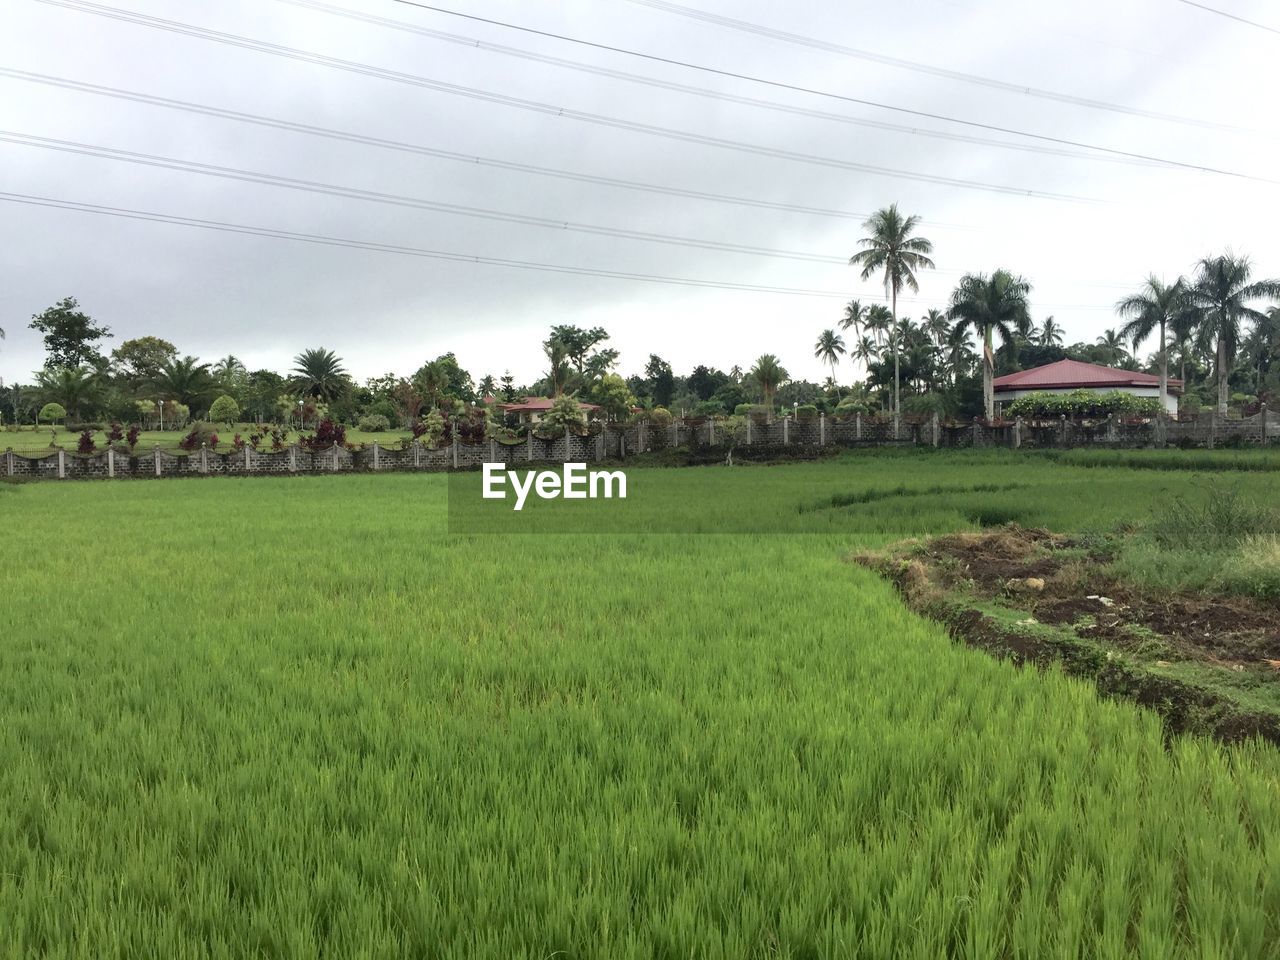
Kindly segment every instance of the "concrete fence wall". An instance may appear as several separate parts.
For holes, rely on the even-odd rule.
[[[1266,410],[1243,420],[1227,420],[1207,415],[1192,421],[1127,422],[1115,417],[1097,421],[1039,420],[944,422],[935,417],[894,420],[860,416],[838,420],[822,416],[811,420],[747,418],[735,431],[722,421],[688,419],[665,425],[645,423],[623,425],[605,424],[587,436],[568,435],[552,439],[530,436],[514,445],[494,441],[429,448],[416,441],[406,447],[384,447],[377,443],[358,449],[335,447],[312,451],[295,445],[280,451],[257,451],[250,447],[229,451],[201,450],[179,455],[158,448],[128,452],[107,450],[84,456],[60,450],[34,458],[8,450],[0,458],[0,476],[25,479],[146,478],[216,475],[310,474],[354,472],[470,469],[483,463],[586,462],[616,459],[678,447],[795,447],[805,449],[891,445],[955,448],[1000,446],[1014,448],[1143,447],[1167,444],[1213,447],[1225,443],[1261,443],[1280,441],[1280,414]]]

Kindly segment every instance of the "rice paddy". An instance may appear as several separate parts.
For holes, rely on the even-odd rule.
[[[984,452],[868,454],[797,466],[634,470],[627,501],[543,502],[521,514],[541,535],[460,532],[451,510],[479,476],[407,475],[0,484],[0,535],[4,536],[0,652],[0,955],[20,957],[717,958],[1278,957],[1280,946],[1280,752],[1257,743],[1227,748],[1200,738],[1165,739],[1158,717],[1059,674],[1023,670],[954,644],[940,627],[909,613],[887,583],[847,559],[860,546],[1014,519],[1063,531],[1101,530],[1140,519],[1169,497],[1203,498],[1227,480],[1252,497],[1274,494],[1275,468],[1206,472],[1077,466],[1040,457]]]

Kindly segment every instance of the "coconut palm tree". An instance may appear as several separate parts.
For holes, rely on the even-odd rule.
[[[867,308],[862,305],[860,301],[855,299],[848,302],[845,307],[844,314],[839,323],[840,328],[845,331],[853,330],[852,335],[855,339],[861,335],[867,312]]]
[[[757,359],[749,374],[751,378],[760,386],[770,419],[773,413],[773,399],[778,388],[789,380],[788,372],[781,366],[777,356],[770,354],[764,354]]]
[[[1125,345],[1126,336],[1120,331],[1114,328],[1105,330],[1095,341],[1102,348],[1108,364],[1117,366],[1124,362],[1128,355]]]
[[[855,359],[861,361],[865,369],[870,363],[878,361],[881,348],[872,337],[863,334],[852,349],[851,356]]]
[[[207,363],[200,363],[196,357],[188,355],[163,364],[152,382],[161,400],[173,400],[190,408],[193,412],[209,398],[216,386]]]
[[[950,375],[951,382],[953,386],[957,383],[961,373],[972,369],[977,357],[973,347],[972,332],[968,327],[953,326],[948,338],[945,348],[945,362]]]
[[[823,331],[815,344],[815,351],[814,356],[831,367],[831,380],[835,381],[835,370],[841,355],[846,354],[846,346],[842,337],[836,334],[834,330],[829,329]]]
[[[321,348],[306,349],[294,358],[295,366],[291,372],[291,384],[294,389],[327,402],[345,394],[348,388],[346,372],[339,357],[332,351]]]
[[[1223,256],[1203,258],[1199,263],[1197,276],[1187,289],[1187,299],[1196,316],[1196,326],[1200,339],[1206,344],[1214,342],[1214,364],[1218,387],[1218,416],[1225,416],[1230,395],[1230,375],[1241,333],[1241,321],[1257,321],[1266,315],[1247,304],[1258,299],[1280,297],[1280,280],[1251,281],[1252,264],[1248,257],[1237,257],[1229,252]]]
[[[1139,292],[1122,299],[1116,304],[1117,314],[1127,321],[1121,330],[1121,336],[1133,343],[1134,350],[1154,332],[1158,332],[1159,401],[1161,410],[1165,410],[1168,392],[1168,363],[1167,332],[1187,310],[1184,281],[1181,277],[1170,286],[1152,274],[1147,279]]]
[[[983,274],[965,274],[952,295],[948,313],[954,322],[957,335],[970,329],[982,340],[983,395],[985,416],[989,420],[994,417],[994,364],[993,337],[997,332],[1005,343],[1013,343],[1018,329],[1029,321],[1030,312],[1028,300],[1032,287],[1026,280],[999,268],[990,276]]]
[[[927,255],[932,252],[932,244],[927,238],[911,236],[921,220],[917,215],[902,216],[895,203],[874,213],[863,225],[869,234],[858,242],[864,248],[850,258],[850,264],[862,268],[861,279],[865,281],[877,272],[882,271],[885,290],[891,301],[891,326],[896,328],[897,320],[896,308],[898,293],[905,288],[917,293],[919,288],[915,273],[920,269],[934,269],[934,263]],[[898,351],[894,348],[894,417],[900,416],[900,380]]]
[[[1046,318],[1041,326],[1036,338],[1036,342],[1043,346],[1049,346],[1060,345],[1063,341],[1063,330],[1056,322],[1054,317],[1051,315]]]
[[[944,346],[950,333],[950,323],[944,311],[930,308],[926,313],[921,325],[936,346],[940,347]]]

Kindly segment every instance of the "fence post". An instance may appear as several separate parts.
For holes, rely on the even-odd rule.
[[[1157,413],[1155,421],[1154,439],[1156,447],[1163,447],[1166,443],[1168,414],[1162,407]]]
[[[625,448],[626,429],[625,426],[619,431],[619,459],[624,461],[626,453]]]
[[[380,468],[380,451],[378,443],[376,439],[373,443],[373,469],[377,472]]]
[[[489,439],[489,462],[497,462],[496,441],[492,438]]]
[[[715,419],[712,415],[708,420],[708,426],[709,446],[715,446]]]
[[[932,412],[931,421],[931,441],[934,448],[939,447],[940,437],[940,431],[939,418],[936,410]]]
[[[643,453],[646,448],[647,433],[648,421],[646,420],[641,422],[639,432],[639,452]]]
[[[1022,444],[1022,427],[1023,421],[1021,416],[1015,418],[1013,430],[1013,444],[1014,448],[1020,448]]]
[[[200,471],[203,475],[208,473],[207,450],[207,444],[202,441],[200,455]]]
[[[752,416],[749,412],[746,416],[746,444],[751,445],[753,441],[752,438],[752,431],[753,423]]]
[[[825,413],[820,413],[820,446],[825,446],[826,440]]]
[[[1216,440],[1218,413],[1216,409],[1210,414],[1210,427],[1208,441],[1208,449],[1214,449],[1216,445]]]
[[[153,449],[154,467],[154,472],[156,477],[162,476],[162,470],[160,449],[158,444],[156,444]]]
[[[6,449],[6,472],[8,476],[14,476],[16,472],[15,456],[11,447]]]
[[[452,440],[451,449],[452,466],[455,470],[458,466],[458,449],[459,443],[456,430],[455,429]]]
[[[337,472],[339,468],[339,455],[337,442],[335,440],[332,450],[332,471]]]
[[[289,472],[296,472],[297,468],[296,456],[297,452],[297,446],[296,443],[289,446]]]
[[[855,412],[855,440],[859,442],[862,438],[862,416],[859,410],[858,412]]]
[[[526,458],[528,462],[532,462],[534,458],[533,453],[533,433],[531,427],[528,434],[527,451],[527,456]]]
[[[251,452],[252,448],[247,444],[244,447],[244,465],[246,473],[251,472]]]
[[[975,416],[973,420],[972,430],[973,438],[972,444],[975,448],[981,445],[981,437],[980,418]]]
[[[671,436],[670,440],[670,444],[673,448],[679,446],[679,424],[673,418],[673,420],[670,426],[670,432]]]
[[[784,417],[783,422],[783,445],[789,445],[789,429],[790,417]]]
[[[597,462],[603,460],[605,455],[605,440],[606,426],[602,423],[600,431],[596,437],[595,450],[595,459]]]
[[[1107,437],[1109,442],[1115,442],[1118,438],[1118,431],[1114,411],[1108,415],[1107,428]]]
[[[115,474],[114,465],[114,449],[108,445],[107,452],[107,460],[108,478],[114,478]]]
[[[1263,446],[1267,443],[1268,405],[1264,402],[1260,404],[1259,419],[1259,441]]]
[[[57,455],[57,460],[58,478],[61,479],[65,478],[65,452],[61,449],[59,449]]]
[[[900,410],[895,407],[893,421],[894,440],[896,441],[901,439],[900,432]]]
[[[1060,444],[1063,448],[1067,446],[1067,419],[1065,413],[1060,416]]]

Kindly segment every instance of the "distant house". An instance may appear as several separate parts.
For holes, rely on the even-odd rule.
[[[554,403],[554,399],[542,397],[526,397],[521,400],[513,403],[504,403],[499,405],[505,414],[515,417],[519,424],[537,424],[550,409]],[[580,410],[589,418],[600,410],[599,406],[579,401],[578,405]]]
[[[1067,359],[996,378],[993,383],[995,402],[1008,403],[1033,393],[1061,394],[1081,390],[1102,394],[1114,391],[1129,393],[1137,397],[1154,398],[1159,397],[1159,376],[1108,367]],[[1171,414],[1177,414],[1178,398],[1183,392],[1183,381],[1170,378],[1167,385],[1166,409]]]

